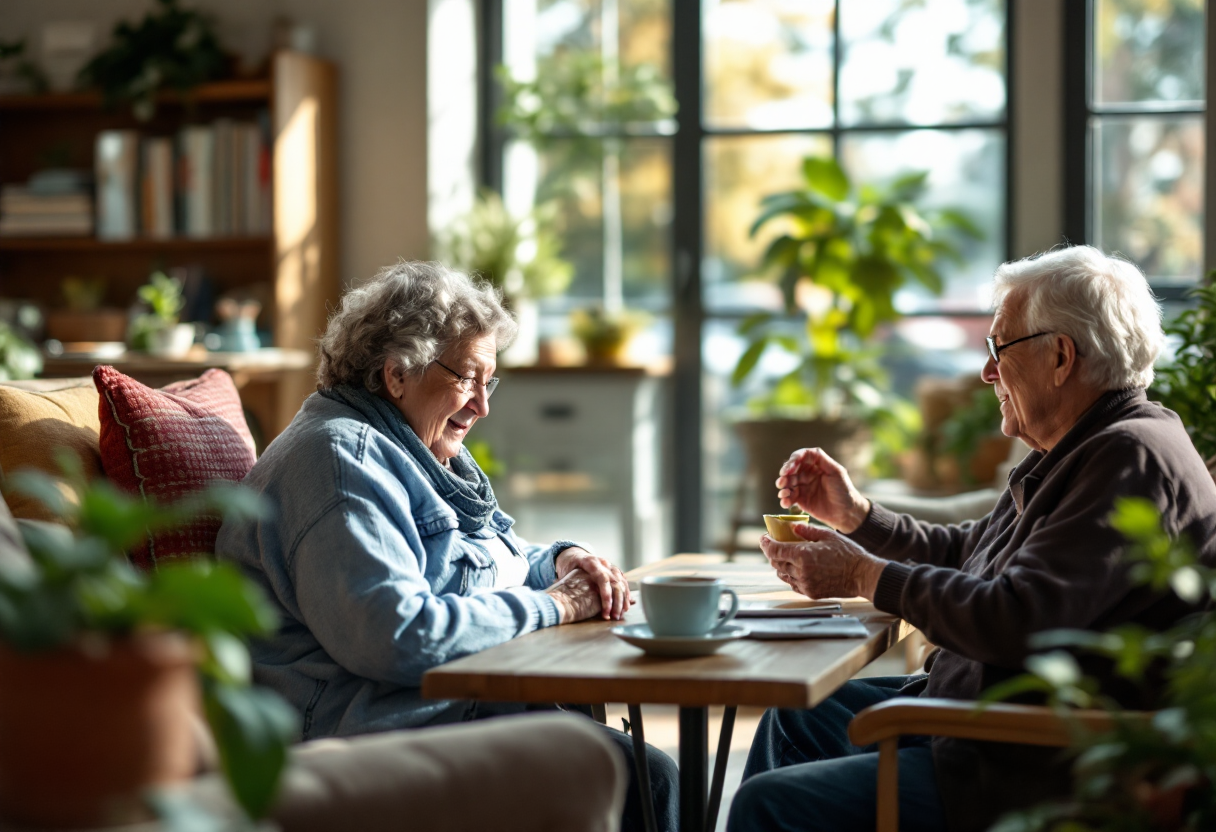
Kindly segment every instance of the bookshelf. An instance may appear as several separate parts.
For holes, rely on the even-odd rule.
[[[98,94],[80,93],[0,97],[0,184],[23,183],[36,171],[50,166],[93,169],[94,140],[101,130],[136,130],[147,136],[175,136],[184,125],[214,123],[218,118],[251,123],[263,112],[270,113],[271,215],[270,234],[243,236],[146,238],[110,241],[89,237],[0,237],[0,299],[32,300],[47,310],[62,306],[62,281],[65,276],[106,277],[104,305],[126,308],[153,269],[199,265],[213,282],[216,295],[232,290],[261,288],[266,301],[259,324],[271,331],[275,348],[314,353],[313,340],[324,327],[328,307],[335,308],[339,299],[336,130],[337,104],[336,68],[331,63],[298,52],[276,53],[270,79],[224,81],[198,87],[188,98],[174,93],[161,95],[152,121],[136,123],[128,107],[105,109]],[[274,409],[262,427],[270,439],[287,424],[314,385],[310,367],[290,360],[275,378]],[[145,376],[155,375],[141,362]]]

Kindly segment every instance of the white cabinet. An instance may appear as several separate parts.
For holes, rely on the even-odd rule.
[[[490,402],[490,415],[474,428],[474,438],[487,440],[507,471],[494,484],[501,507],[516,518],[519,533],[531,541],[565,538],[587,541],[601,554],[628,569],[669,555],[670,497],[664,485],[662,436],[664,380],[633,368],[516,368],[500,370],[501,383]]]

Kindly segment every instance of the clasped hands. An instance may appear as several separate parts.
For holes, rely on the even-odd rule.
[[[617,566],[578,547],[571,547],[562,551],[554,561],[558,580],[546,590],[558,605],[561,623],[571,623],[598,615],[606,620],[620,620],[633,603],[626,577]]]
[[[783,466],[776,481],[778,497],[783,508],[796,506],[837,531],[799,523],[792,528],[804,542],[783,543],[775,541],[766,534],[761,538],[761,548],[780,579],[797,592],[810,598],[862,596],[872,601],[879,578],[887,562],[873,555],[841,534],[854,532],[869,515],[870,503],[853,485],[845,469],[818,448],[797,450]]]

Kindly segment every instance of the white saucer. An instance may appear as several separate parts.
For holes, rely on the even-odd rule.
[[[706,635],[691,637],[658,637],[652,633],[649,625],[643,623],[614,627],[611,632],[619,638],[651,655],[660,656],[702,656],[711,654],[725,643],[746,637],[749,632],[748,628],[733,624],[721,625]]]

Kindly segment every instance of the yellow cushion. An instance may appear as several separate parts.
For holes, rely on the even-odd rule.
[[[7,474],[22,468],[33,468],[55,475],[61,473],[55,461],[55,448],[68,447],[80,457],[86,477],[91,479],[103,476],[100,454],[99,394],[91,384],[47,392],[23,390],[0,385],[0,471]],[[10,492],[5,494],[5,499],[14,517],[41,520],[57,520],[39,501],[21,494]]]

